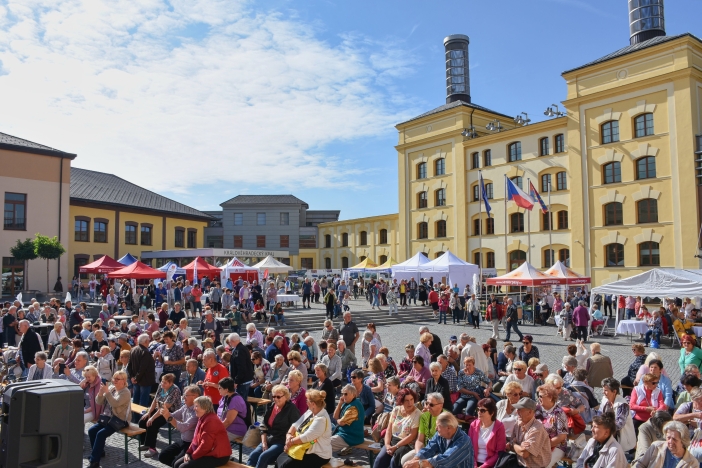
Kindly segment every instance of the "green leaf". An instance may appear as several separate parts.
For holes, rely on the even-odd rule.
[[[37,258],[34,242],[32,239],[28,238],[25,241],[17,240],[17,244],[10,248],[10,252],[14,258],[24,261],[33,260]]]
[[[34,250],[37,257],[47,260],[52,260],[60,258],[66,251],[65,249],[59,241],[57,236],[51,237],[45,236],[38,233],[35,235],[34,246]]]

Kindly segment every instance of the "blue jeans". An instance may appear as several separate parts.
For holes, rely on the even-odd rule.
[[[236,393],[237,393],[244,398],[244,402],[245,400],[246,402],[249,395],[249,390],[251,385],[250,381],[249,383],[241,384],[237,385],[236,389]]]
[[[651,337],[653,334],[656,340],[656,341],[660,343],[660,333],[656,331],[655,333],[654,330],[648,330],[645,334],[645,342],[647,346],[649,345]]]
[[[378,307],[380,306],[379,301],[379,296],[375,294],[373,296],[372,307]]]
[[[142,406],[148,407],[150,404],[150,396],[151,386],[142,386],[134,383],[133,387],[134,391],[133,396],[133,402]]]
[[[446,311],[443,311],[439,310],[439,319],[438,323],[441,324],[443,318],[443,323],[446,324]]]
[[[506,331],[507,335],[506,337],[506,341],[510,341],[510,335],[512,328],[519,337],[519,341],[522,341],[523,337],[523,336],[518,327],[517,321],[513,320],[511,320],[506,322]]]
[[[104,426],[98,423],[92,426],[88,431],[92,451],[90,457],[90,462],[97,462],[100,460],[101,456],[104,451],[106,439],[115,433],[115,430],[108,426]]]
[[[415,290],[409,290],[409,296],[408,303],[414,300],[414,305],[416,305],[417,295],[417,291]]]
[[[275,444],[269,445],[268,449],[264,451],[261,443],[249,454],[248,465],[257,468],[266,468],[267,466],[274,465],[279,455],[283,453],[284,448],[284,444],[280,443],[281,444]]]
[[[626,313],[627,319],[632,319],[636,317],[635,309],[625,309]]]
[[[461,394],[461,395],[454,404],[452,412],[454,414],[459,414],[463,413],[474,416],[476,412],[477,408],[478,400],[471,396]]]

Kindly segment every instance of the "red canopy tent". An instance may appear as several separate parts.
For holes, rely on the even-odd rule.
[[[97,260],[89,264],[83,266],[79,268],[79,273],[108,273],[124,268],[124,265],[118,262],[112,258],[106,255]]]
[[[109,273],[109,277],[114,278],[143,279],[147,279],[166,278],[166,272],[161,271],[150,267],[139,261],[134,262],[134,263],[119,270],[113,271]]]
[[[219,275],[221,269],[208,263],[200,257],[195,257],[197,258],[190,263],[182,267],[180,267],[186,271],[186,279],[192,281],[194,275],[195,265],[197,265],[197,274],[198,280],[203,277],[207,276],[211,279],[213,279]]]
[[[558,278],[562,278],[566,279],[566,285],[576,285],[591,284],[591,278],[583,276],[577,273],[563,264],[562,262],[558,261],[550,268],[543,273],[547,275]]]
[[[523,286],[532,287],[548,285],[562,285],[566,284],[566,279],[547,275],[539,271],[527,262],[524,262],[520,267],[504,275],[497,277],[487,279],[486,283],[489,285],[502,286]]]

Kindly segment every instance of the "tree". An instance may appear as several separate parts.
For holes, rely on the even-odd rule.
[[[25,264],[24,285],[24,289],[28,289],[28,261],[33,260],[37,258],[34,242],[32,239],[28,238],[24,241],[17,240],[17,244],[13,247],[10,248],[10,252],[15,259],[22,260]]]
[[[34,250],[38,258],[47,260],[46,281],[46,291],[49,292],[49,261],[52,260],[59,259],[66,251],[56,236],[51,238],[38,233],[35,235],[34,246]]]

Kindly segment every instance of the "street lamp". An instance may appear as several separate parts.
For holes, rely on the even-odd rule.
[[[544,111],[544,115],[548,117],[561,117],[567,115],[563,112],[561,112],[557,104],[552,104],[553,108],[549,107]]]

